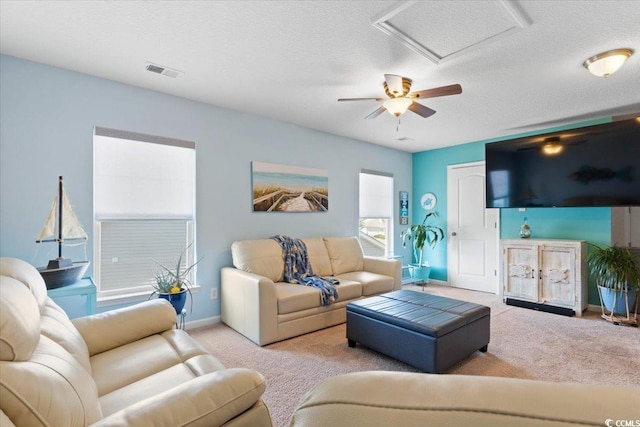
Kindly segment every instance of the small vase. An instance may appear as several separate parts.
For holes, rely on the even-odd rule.
[[[531,230],[528,224],[527,223],[527,219],[525,216],[524,221],[524,222],[520,228],[520,233],[519,231],[520,238],[526,239],[531,237]]]
[[[171,303],[175,310],[176,314],[180,314],[184,308],[186,301],[187,291],[186,289],[176,293],[158,293],[159,298],[162,298],[167,300]]]

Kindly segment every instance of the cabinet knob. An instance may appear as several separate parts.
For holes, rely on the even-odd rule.
[[[457,233],[456,232],[452,232],[451,235],[453,236],[457,236]]]

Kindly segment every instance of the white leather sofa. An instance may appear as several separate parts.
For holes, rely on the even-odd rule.
[[[221,321],[261,346],[346,322],[346,304],[360,298],[401,289],[401,265],[400,261],[364,256],[357,237],[303,238],[313,272],[321,276],[337,278],[341,283],[337,286],[339,297],[333,304],[322,306],[319,290],[307,286],[283,282],[284,261],[282,248],[274,239],[235,241],[231,247],[233,267],[224,267],[221,271]]]
[[[406,426],[432,426],[465,427],[471,426],[514,427],[618,426],[637,425],[640,416],[638,410],[640,402],[637,389],[596,385],[548,382],[519,379],[475,376],[426,374],[376,371],[352,373],[329,378],[307,393],[294,412],[290,427],[349,427],[356,425],[371,427]]]
[[[161,299],[70,321],[64,312],[47,295],[45,284],[37,270],[26,262],[12,258],[1,258],[0,267],[0,426],[172,426],[271,426],[270,415],[261,398],[265,388],[263,375],[248,369],[227,369],[184,331],[175,329],[176,313],[169,303]]]

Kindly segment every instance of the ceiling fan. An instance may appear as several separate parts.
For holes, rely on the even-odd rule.
[[[416,99],[429,98],[452,95],[463,93],[460,84],[454,84],[420,91],[410,92],[412,81],[411,79],[397,75],[389,74],[385,74],[384,90],[388,98],[341,98],[337,101],[355,101],[374,100],[380,102],[384,102],[382,106],[365,117],[365,119],[372,119],[387,111],[394,116],[398,117],[404,113],[407,109],[425,118],[429,117],[437,112],[413,100]]]

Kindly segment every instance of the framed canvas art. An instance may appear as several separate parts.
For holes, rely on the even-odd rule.
[[[252,166],[253,212],[323,212],[328,210],[328,170],[304,167],[259,162],[253,161]]]

